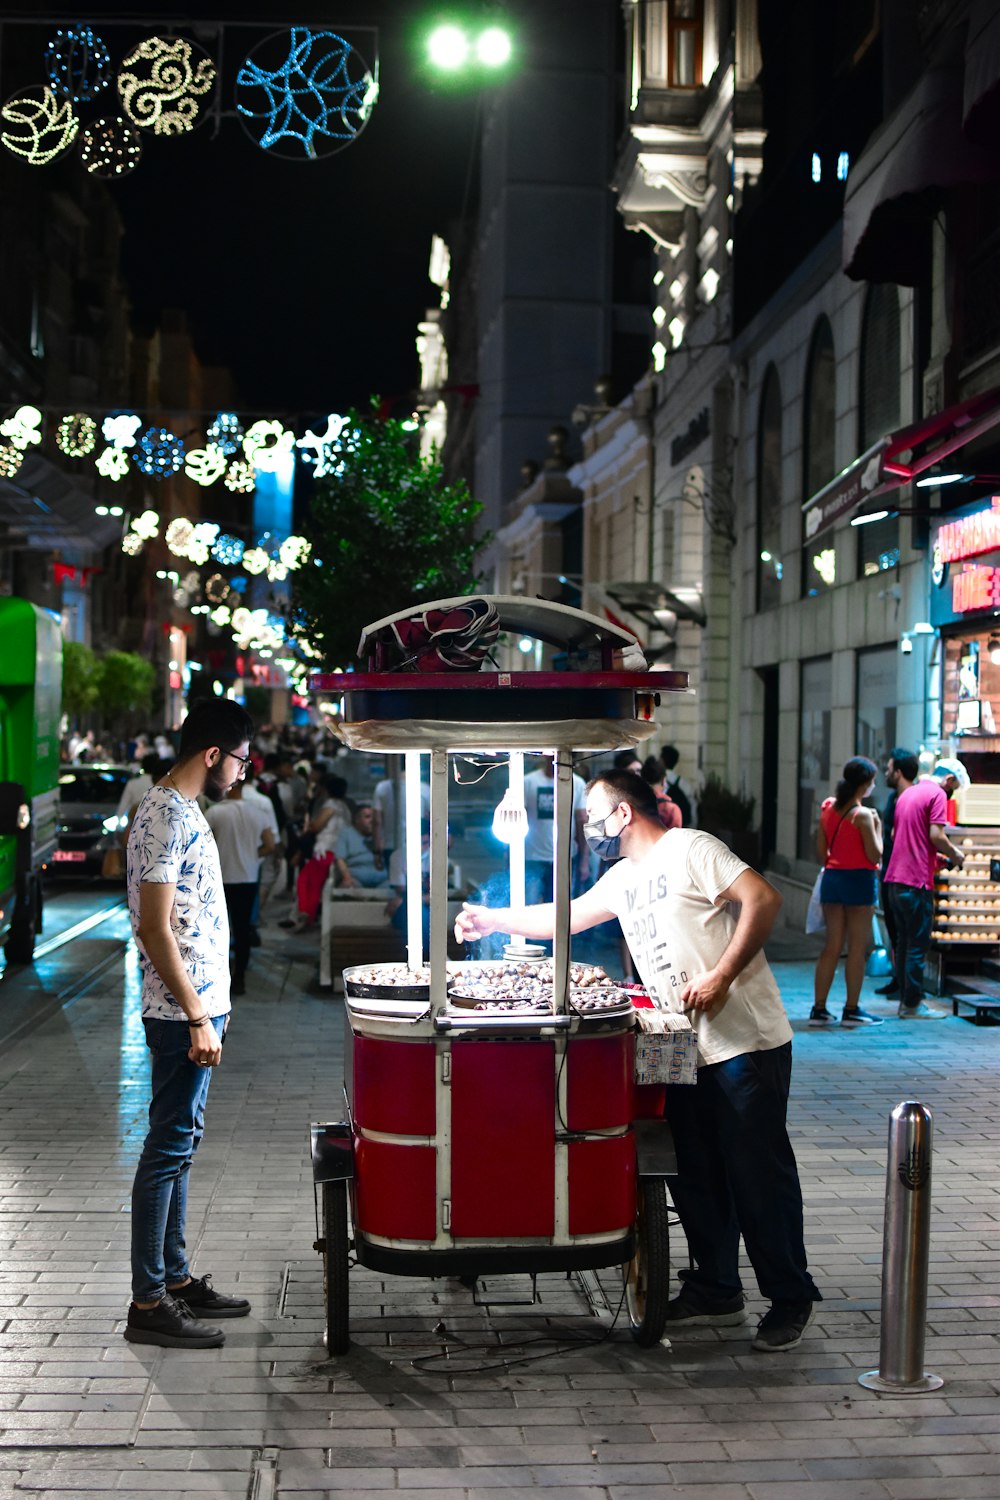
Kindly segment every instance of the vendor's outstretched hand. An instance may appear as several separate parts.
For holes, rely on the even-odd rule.
[[[490,909],[465,903],[462,910],[457,916],[454,929],[456,940],[463,943],[474,941],[489,934],[495,930]]]

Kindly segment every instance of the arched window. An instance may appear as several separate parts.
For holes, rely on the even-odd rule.
[[[862,321],[859,388],[859,453],[863,453],[880,438],[899,426],[901,397],[900,312],[898,288],[892,284],[878,284],[868,287]],[[899,562],[899,517],[889,518],[858,528],[858,575],[868,575],[894,568]]]
[[[835,476],[835,361],[833,337],[828,319],[821,315],[813,332],[807,363],[803,423],[803,500],[813,496]],[[802,592],[807,597],[823,593],[836,582],[835,557],[832,534],[828,531],[812,542],[804,542]]]
[[[771,364],[765,374],[758,415],[756,469],[757,478],[756,499],[756,606],[758,610],[770,609],[780,603],[782,571],[781,541],[782,477],[782,404],[779,378],[775,367]]]

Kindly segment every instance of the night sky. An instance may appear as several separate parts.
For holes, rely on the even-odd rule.
[[[186,310],[201,360],[231,367],[243,406],[286,412],[323,412],[412,389],[417,377],[415,325],[438,295],[426,276],[431,234],[444,233],[461,206],[475,136],[476,94],[444,86],[427,75],[419,44],[434,7],[405,0],[381,0],[378,9],[344,0],[319,0],[301,14],[314,28],[345,29],[352,23],[379,27],[381,97],[362,136],[345,150],[320,162],[273,160],[247,137],[238,119],[224,119],[214,141],[209,124],[186,136],[161,141],[144,131],[144,158],[132,176],[110,186],[126,222],[123,263],[138,331],[149,332],[164,307]],[[142,35],[166,28],[145,21],[128,28],[99,24],[104,17],[172,16],[188,36],[196,33],[162,2],[101,6],[93,22],[117,62]],[[200,14],[223,20],[275,19],[286,6],[252,0],[236,5],[210,1]],[[233,27],[224,39],[230,79],[238,59],[272,27],[257,32]],[[368,36],[346,34],[361,51],[371,46]],[[299,17],[291,9],[274,27],[291,25]],[[225,87],[224,108],[232,108],[232,85]]]

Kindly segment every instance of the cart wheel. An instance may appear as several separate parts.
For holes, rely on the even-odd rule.
[[[323,1224],[325,1242],[323,1260],[327,1352],[330,1356],[344,1354],[349,1346],[348,1226],[346,1182],[342,1181],[329,1181],[322,1186]]]
[[[636,1245],[634,1258],[623,1266],[626,1305],[634,1339],[641,1347],[652,1347],[661,1340],[665,1328],[670,1279],[669,1228],[666,1186],[662,1179],[647,1178],[639,1180],[637,1200]]]

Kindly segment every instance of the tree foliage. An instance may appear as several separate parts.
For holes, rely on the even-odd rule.
[[[483,509],[464,483],[446,484],[437,459],[422,460],[415,450],[414,437],[396,420],[381,421],[352,410],[332,454],[332,473],[316,481],[306,535],[312,546],[311,559],[293,575],[290,622],[294,636],[319,656],[327,669],[343,668],[354,662],[362,626],[419,601],[474,592],[480,584],[474,561],[489,537],[476,535],[475,524]]]
[[[63,645],[62,694],[63,711],[72,719],[77,719],[88,712],[97,703],[98,687],[96,679],[96,657],[91,648],[80,642],[65,641]]]
[[[133,652],[109,651],[97,662],[96,675],[100,704],[106,719],[112,719],[116,716],[149,712],[156,680],[156,669],[143,657]]]

